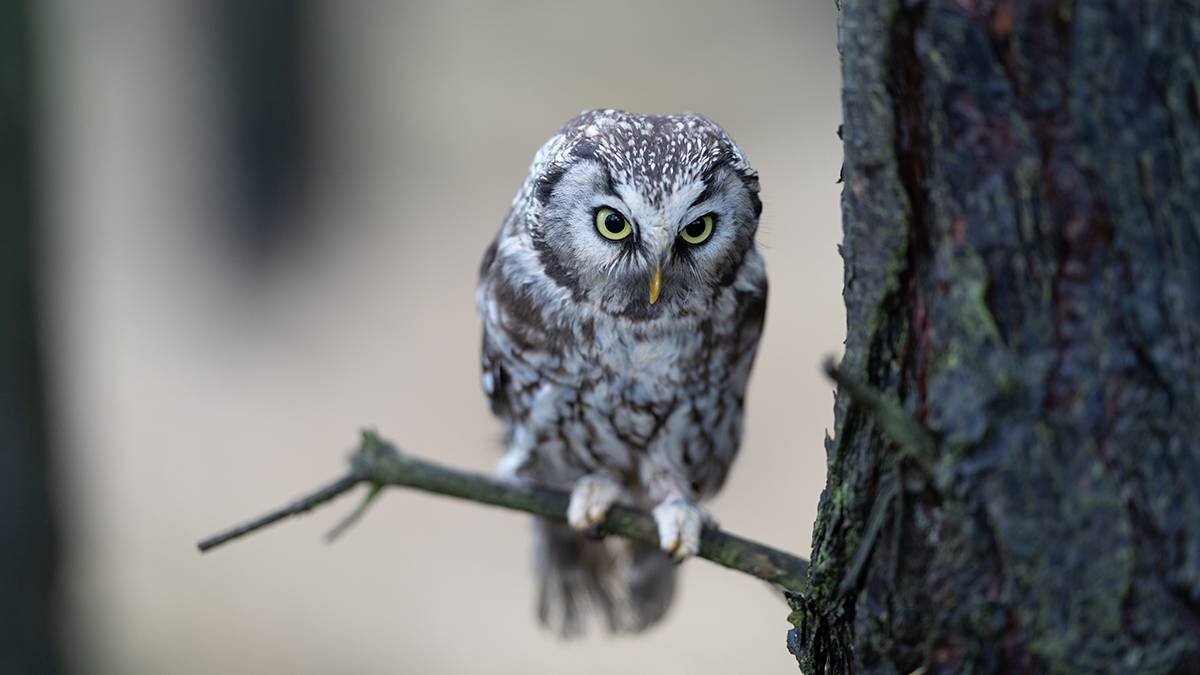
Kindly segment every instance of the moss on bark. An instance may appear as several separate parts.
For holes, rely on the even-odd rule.
[[[906,459],[843,389],[837,397],[834,438],[827,440],[828,478],[814,532],[809,593],[797,605],[790,645],[807,672],[1183,672],[1195,667],[1200,648],[1200,94],[1200,3],[1183,1],[843,0],[840,17],[845,155],[843,205],[847,343],[841,371],[895,399],[936,437],[937,459],[931,470]]]

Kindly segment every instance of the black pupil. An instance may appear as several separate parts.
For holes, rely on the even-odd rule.
[[[609,213],[604,220],[604,225],[607,231],[612,234],[618,234],[622,232],[624,228],[624,221],[623,217],[615,213]]]
[[[698,238],[704,233],[705,227],[703,219],[700,219],[689,224],[685,229],[686,233],[693,238]]]

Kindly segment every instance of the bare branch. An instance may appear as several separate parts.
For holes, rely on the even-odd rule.
[[[934,465],[936,461],[936,443],[931,433],[907,412],[899,402],[844,372],[831,357],[824,361],[824,370],[827,376],[844,389],[854,403],[861,406],[882,432],[896,444],[904,454],[917,462],[926,475],[934,476]]]
[[[326,543],[331,543],[343,534],[360,519],[374,500],[381,493],[383,485],[376,483],[371,485],[370,489],[358,506],[346,517],[325,535],[325,539]]]
[[[352,470],[348,475],[270,513],[198,542],[199,549],[203,552],[291,516],[307,511],[348,491],[360,483],[372,484],[372,491],[363,502],[335,531],[340,533],[363,513],[380,486],[401,486],[530,513],[553,521],[564,522],[569,496],[565,491],[531,485],[508,483],[491,477],[441,466],[403,453],[372,431],[363,431],[361,444],[351,457]],[[699,557],[764,580],[796,593],[803,592],[808,562],[804,559],[707,526],[702,533]],[[657,528],[652,517],[642,511],[615,505],[600,528],[602,533],[623,537],[652,546],[659,545]]]
[[[324,486],[286,505],[259,517],[202,540],[198,544],[199,551],[205,552],[224,543],[236,539],[272,524],[282,519],[300,514],[335,498],[355,487],[363,479],[352,473]]]

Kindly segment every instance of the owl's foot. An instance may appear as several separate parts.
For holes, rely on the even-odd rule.
[[[622,494],[622,487],[611,478],[600,474],[591,474],[583,477],[576,482],[571,493],[567,513],[568,524],[575,530],[583,533],[594,534],[612,506]]]
[[[660,547],[678,561],[694,555],[699,551],[701,529],[710,519],[704,510],[679,495],[672,495],[655,507],[653,515],[657,525],[660,539]]]

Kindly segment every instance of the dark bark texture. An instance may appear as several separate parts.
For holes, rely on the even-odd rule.
[[[1197,673],[1200,632],[1200,2],[1185,0],[842,0],[839,30],[843,77],[845,303],[849,330],[841,372],[897,401],[935,440],[932,460],[881,432],[879,418],[839,386],[834,437],[827,440],[828,478],[815,527],[809,592],[796,602],[789,645],[808,673]]]

